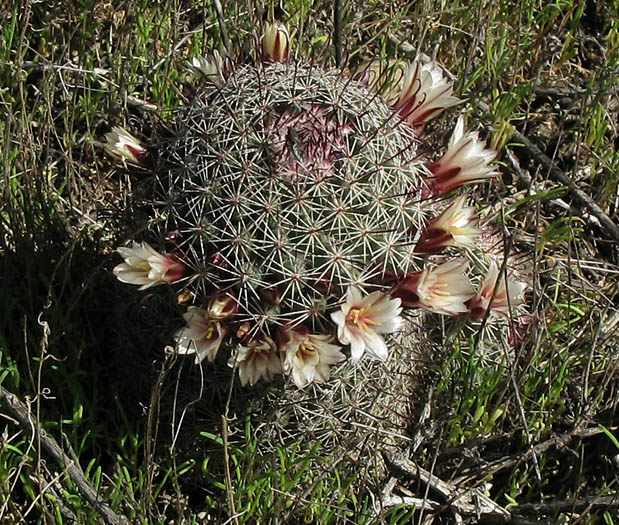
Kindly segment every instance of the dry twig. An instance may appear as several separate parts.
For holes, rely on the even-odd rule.
[[[493,501],[476,488],[464,490],[445,482],[407,458],[386,458],[387,462],[412,478],[416,478],[443,498],[450,509],[456,513],[467,516],[492,516],[507,521],[511,519],[511,513]],[[433,502],[425,500],[426,504],[433,508]]]
[[[561,184],[566,186],[577,201],[586,208],[591,214],[597,218],[604,229],[614,241],[619,241],[619,228],[601,208],[597,203],[581,190],[576,185],[567,174],[554,165],[551,159],[546,155],[530,140],[515,130],[513,134],[513,139],[517,142],[521,143],[531,158],[543,166],[547,171],[550,176]]]
[[[558,513],[579,513],[587,511],[610,510],[619,510],[619,493],[611,495],[560,501],[553,501],[538,503],[522,504],[514,508],[514,511],[522,515],[555,515]]]
[[[114,525],[129,524],[128,520],[124,516],[116,514],[100,497],[84,474],[80,466],[63,450],[59,446],[39,424],[33,419],[27,406],[13,394],[0,385],[0,397],[10,413],[28,433],[38,437],[44,450],[49,454],[61,465],[86,501],[91,504],[102,517],[107,524]],[[75,455],[72,450],[70,455]]]

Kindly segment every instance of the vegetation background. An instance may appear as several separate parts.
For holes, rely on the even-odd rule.
[[[533,259],[535,274],[530,301],[534,323],[514,352],[490,360],[448,342],[441,358],[427,363],[417,398],[411,402],[410,455],[374,485],[361,482],[321,456],[319,446],[308,452],[291,443],[266,458],[254,456],[257,414],[243,414],[243,446],[231,446],[221,427],[201,424],[199,406],[190,413],[163,413],[176,391],[182,365],[165,354],[167,307],[163,300],[146,295],[136,304],[135,291],[117,283],[109,270],[119,261],[113,250],[125,240],[130,222],[124,213],[132,180],[115,170],[101,148],[102,136],[116,124],[145,134],[185,99],[187,60],[230,42],[235,55],[258,43],[265,4],[249,1],[124,0],[19,1],[4,2],[0,8],[0,365],[2,432],[0,451],[0,520],[4,523],[363,523],[619,523],[619,292],[618,285],[619,159],[618,146],[619,4],[616,0],[492,1],[427,0],[416,2],[289,0],[277,12],[291,28],[296,56],[349,67],[374,58],[403,59],[422,52],[437,59],[455,77],[458,94],[469,99],[468,119],[499,151],[503,180],[477,191],[493,204],[507,239]],[[184,437],[181,422],[186,415],[196,432]]]

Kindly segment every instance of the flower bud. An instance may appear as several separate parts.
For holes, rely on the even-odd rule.
[[[116,158],[138,166],[144,167],[147,165],[149,154],[144,145],[137,139],[122,127],[116,126],[110,132],[105,135],[106,142],[104,146],[107,153]]]
[[[263,50],[265,59],[284,63],[288,61],[289,56],[290,42],[288,31],[285,25],[279,22],[272,23],[266,23],[263,40]]]
[[[207,308],[210,318],[218,320],[226,319],[234,315],[238,309],[238,304],[236,300],[233,296],[226,294],[218,294],[211,299]]]

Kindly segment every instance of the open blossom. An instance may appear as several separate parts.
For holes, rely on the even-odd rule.
[[[483,318],[486,314],[489,306],[491,315],[509,320],[510,311],[516,308],[524,302],[524,292],[527,286],[525,283],[512,280],[506,285],[506,281],[503,275],[499,275],[499,271],[496,264],[493,260],[490,264],[487,275],[482,281],[476,294],[468,303],[470,310],[470,316],[474,318]]]
[[[409,308],[422,307],[434,312],[446,315],[456,315],[469,311],[465,303],[475,295],[475,293],[465,273],[468,264],[465,259],[455,259],[436,266],[427,265],[422,272],[409,273],[391,294],[395,297],[400,298],[404,307]]]
[[[416,127],[422,128],[426,122],[440,114],[445,109],[457,104],[461,101],[453,95],[453,84],[444,77],[441,69],[434,63],[421,64],[419,61],[415,61],[405,70],[399,98],[394,107],[399,113],[402,119]]]
[[[448,246],[454,246],[470,248],[474,246],[479,239],[481,231],[478,227],[478,219],[475,208],[465,206],[467,196],[461,195],[454,200],[452,204],[437,217],[433,219],[428,223],[415,248],[416,253],[436,253]]]
[[[106,142],[104,146],[105,150],[112,156],[118,159],[123,160],[138,166],[145,166],[149,156],[148,152],[144,145],[136,138],[123,128],[115,125],[112,130],[105,135]]]
[[[229,366],[233,366],[237,364],[241,384],[244,386],[248,383],[252,386],[256,384],[261,377],[270,382],[274,375],[282,372],[281,363],[277,353],[277,349],[274,341],[266,335],[249,340],[246,345],[239,345],[236,354],[232,356],[228,362]]]
[[[330,343],[332,338],[326,335],[318,334],[310,334],[306,327],[296,327],[282,330],[279,348],[283,358],[282,369],[285,374],[291,374],[295,385],[299,388],[303,388],[313,381],[321,383],[328,380],[330,373],[330,365],[343,361],[346,356],[340,352],[340,347]]]
[[[280,62],[285,62],[289,59],[290,41],[288,30],[285,25],[279,22],[272,23],[266,23],[263,40],[263,47],[264,57],[267,59]]]
[[[479,139],[477,132],[464,133],[464,122],[461,116],[457,122],[449,143],[447,152],[436,162],[427,167],[433,175],[428,182],[434,196],[445,194],[463,185],[484,180],[499,175],[489,164],[496,156],[496,152],[485,148],[485,142]]]
[[[191,61],[187,62],[187,68],[197,77],[208,81],[218,85],[223,82],[223,61],[221,56],[217,50],[214,50],[209,56],[203,57],[194,57]]]
[[[124,258],[124,262],[116,266],[113,271],[114,275],[122,282],[136,285],[140,285],[140,291],[153,286],[172,283],[181,279],[185,270],[185,266],[176,256],[169,254],[161,254],[155,250],[146,241],[140,244],[133,242],[132,248],[124,247],[117,248],[117,252]]]
[[[209,362],[214,360],[225,336],[227,335],[227,329],[220,321],[210,318],[207,310],[198,307],[190,306],[187,311],[183,316],[186,322],[186,326],[180,330],[174,335],[177,342],[177,352],[180,354],[195,354],[196,365],[208,358]]]
[[[395,332],[403,325],[403,319],[399,316],[402,310],[399,299],[394,299],[382,292],[376,291],[362,298],[360,290],[354,286],[350,286],[347,291],[346,301],[342,304],[340,310],[332,313],[331,317],[338,327],[338,338],[341,344],[351,344],[351,362],[355,363],[359,361],[366,349],[382,360],[386,360],[388,356],[388,349],[381,335]]]

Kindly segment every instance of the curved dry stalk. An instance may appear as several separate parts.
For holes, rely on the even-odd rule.
[[[62,466],[84,499],[93,506],[107,524],[112,525],[124,525],[129,523],[127,518],[114,512],[110,506],[105,503],[90,482],[85,476],[80,466],[69,456],[76,456],[73,451],[65,452],[40,425],[33,417],[29,409],[17,396],[0,386],[0,396],[5,406],[10,413],[28,433],[38,437],[44,450],[53,457],[58,464]]]

